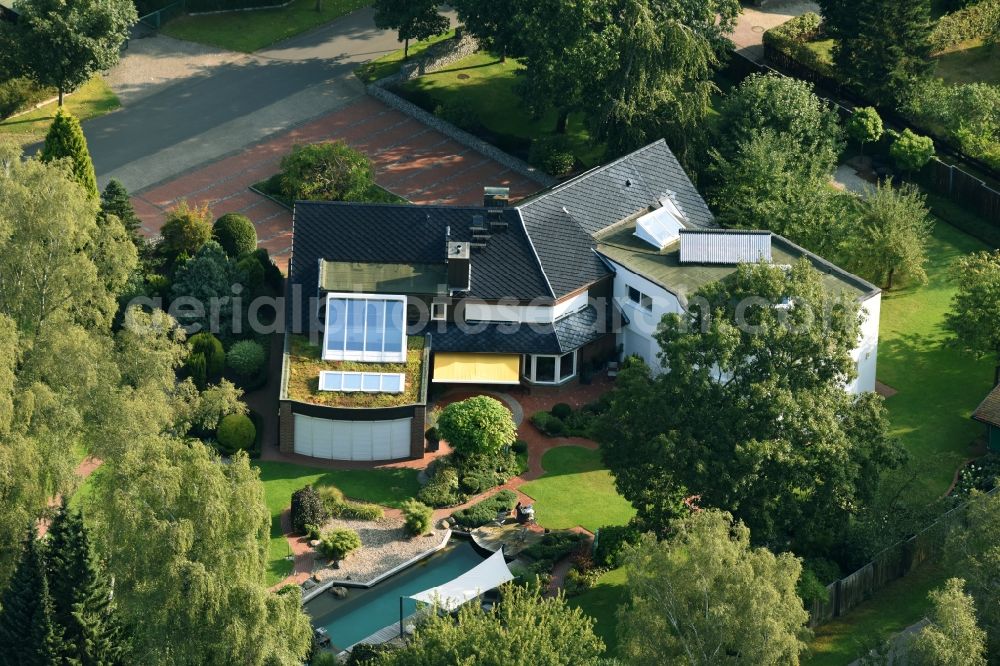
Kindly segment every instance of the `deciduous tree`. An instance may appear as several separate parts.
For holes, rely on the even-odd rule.
[[[206,205],[199,207],[191,207],[183,200],[167,213],[167,217],[160,231],[162,238],[160,248],[171,261],[183,255],[190,257],[195,255],[206,243],[211,238],[212,230],[211,212]]]
[[[408,58],[408,48],[410,39],[421,40],[446,32],[449,27],[449,20],[439,13],[439,3],[435,0],[375,0],[373,6],[375,11],[374,20],[376,27],[383,29],[397,29],[398,40],[404,43],[404,59]]]
[[[478,453],[494,453],[513,443],[516,436],[516,427],[510,410],[498,400],[489,396],[477,396],[445,406],[438,418],[437,427],[439,433],[457,452],[468,455]]]
[[[59,97],[58,102],[62,107],[64,94],[73,91],[96,73],[109,70],[118,63],[121,49],[137,19],[135,4],[129,0],[75,0],[68,2],[57,0],[24,0],[18,3],[18,19],[15,23],[0,22],[0,41],[13,48],[13,60],[16,71],[30,78],[40,85],[57,89]]]
[[[924,265],[927,257],[927,246],[932,232],[933,224],[925,204],[926,198],[915,185],[905,183],[896,190],[890,181],[868,192],[859,203],[860,216],[857,225],[853,227],[846,256],[848,263],[856,273],[888,289],[893,288],[895,278],[902,278],[905,282],[921,284],[927,281]]]
[[[658,542],[649,534],[627,556],[629,598],[619,611],[620,652],[627,663],[642,666],[681,664],[712,666],[720,663],[749,665],[795,663],[806,649],[808,615],[795,589],[802,569],[799,560],[789,553],[774,554],[763,548],[751,548],[749,529],[725,513],[709,509],[672,522],[667,539]]]
[[[686,496],[700,495],[702,505],[727,510],[748,525],[758,542],[811,554],[822,551],[843,534],[851,514],[871,500],[882,472],[901,463],[902,451],[888,433],[887,414],[880,398],[872,393],[854,397],[843,389],[856,374],[850,354],[858,340],[860,319],[857,303],[825,291],[820,273],[802,259],[788,270],[768,264],[742,264],[728,280],[707,286],[691,296],[687,313],[665,317],[657,333],[664,373],[654,378],[642,363],[630,362],[623,369],[610,396],[610,409],[599,426],[603,458],[615,477],[617,490],[633,503],[644,526],[664,535]]]
[[[454,620],[447,614],[432,613],[418,628],[407,647],[383,654],[379,663],[385,666],[439,666],[443,659],[453,663],[473,663],[479,666],[561,666],[567,664],[582,666],[597,666],[606,646],[593,632],[594,621],[578,609],[569,607],[562,596],[544,597],[539,590],[508,584],[501,588],[501,600],[492,610],[485,612],[476,604],[467,604],[459,610]]]
[[[953,272],[958,287],[951,303],[951,310],[946,316],[945,325],[952,335],[953,341],[966,350],[978,355],[991,357],[1000,365],[1000,328],[996,325],[1000,318],[1000,251],[981,251],[961,256],[954,265]]]
[[[374,183],[374,172],[372,163],[367,156],[351,148],[343,141],[293,146],[291,153],[282,159],[280,180],[282,193],[291,200],[362,201]]]
[[[296,666],[304,660],[311,644],[311,628],[301,609],[299,595],[270,593],[265,584],[266,557],[270,518],[265,504],[263,486],[244,453],[237,453],[225,466],[204,444],[146,434],[104,470],[96,482],[90,512],[99,546],[115,579],[115,594],[124,618],[134,637],[134,662],[154,664],[199,663],[279,664]]]
[[[971,596],[965,593],[963,579],[951,578],[940,588],[931,591],[929,596],[933,605],[929,624],[921,629],[909,645],[908,662],[920,666],[986,666],[985,652],[986,633],[977,625],[975,603]]]
[[[847,135],[859,143],[863,155],[864,144],[878,141],[883,133],[883,123],[876,109],[870,106],[855,108],[845,127]]]

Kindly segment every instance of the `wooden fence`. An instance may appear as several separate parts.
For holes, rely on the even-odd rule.
[[[848,576],[836,581],[827,587],[827,599],[814,602],[810,609],[810,626],[817,626],[847,613],[891,582],[905,576],[926,562],[936,559],[942,554],[945,541],[951,529],[963,522],[971,502],[966,502],[944,514],[917,534],[905,540],[896,543],[880,552],[868,563]],[[1000,490],[999,486],[986,493],[991,495]]]

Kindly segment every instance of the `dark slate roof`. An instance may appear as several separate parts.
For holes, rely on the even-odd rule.
[[[446,229],[450,228],[451,241],[472,241],[470,228],[474,215],[484,215],[485,209],[478,207],[418,206],[411,205],[331,202],[296,202],[293,218],[293,238],[289,283],[301,285],[303,297],[308,298],[317,293],[319,259],[342,262],[405,263],[444,263]],[[516,211],[508,208],[505,212],[508,230],[493,234],[484,249],[472,251],[471,296],[487,300],[510,298],[527,300],[553,296]]]
[[[691,228],[708,228],[716,226],[710,211],[663,139],[520,202],[517,208],[553,291],[559,296],[572,292],[607,274],[607,268],[593,253],[593,236],[609,226],[658,203],[660,197],[669,196],[685,216]]]
[[[987,396],[972,414],[973,419],[985,424],[1000,428],[1000,385],[997,385]]]

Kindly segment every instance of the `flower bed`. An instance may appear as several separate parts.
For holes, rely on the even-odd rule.
[[[974,490],[984,492],[991,490],[997,485],[997,481],[1000,476],[1000,454],[989,454],[968,463],[959,473],[959,477],[952,494],[956,496],[966,496]]]

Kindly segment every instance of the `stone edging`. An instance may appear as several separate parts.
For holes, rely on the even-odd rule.
[[[389,90],[388,86],[405,81],[425,73],[436,71],[474,52],[479,44],[467,36],[459,40],[444,54],[406,67],[396,74],[378,80],[366,86],[366,93],[397,110],[440,132],[446,136],[515,172],[538,183],[544,187],[551,187],[560,182],[524,161],[511,155],[402,98]]]
[[[332,587],[338,586],[367,589],[397,573],[438,552],[446,547],[452,535],[452,530],[448,529],[439,544],[432,548],[419,554],[379,575],[366,583],[348,580],[329,580],[312,590],[302,596],[303,604],[315,598]]]

